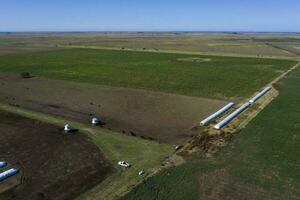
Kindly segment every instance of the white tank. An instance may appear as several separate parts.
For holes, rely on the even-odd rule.
[[[64,130],[67,134],[67,132],[71,132],[73,129],[73,128],[70,124],[66,124],[64,127]]]
[[[6,166],[8,164],[6,162],[2,161],[0,161],[0,168],[2,168]]]
[[[95,117],[93,117],[91,122],[93,126],[94,125],[99,125],[101,121],[101,120]]]
[[[267,93],[273,88],[270,87],[266,87],[265,89],[260,92],[248,101],[250,102],[248,103],[253,104],[255,102]]]
[[[229,103],[225,106],[216,112],[200,122],[200,126],[201,125],[203,126],[208,124],[213,121],[220,116],[230,109],[235,103],[231,102]]]
[[[220,122],[216,125],[215,124],[214,128],[219,130],[220,129],[227,125],[230,122],[234,119],[241,113],[248,108],[251,104],[248,102],[244,104],[233,112]]]
[[[18,173],[19,172],[18,169],[13,168],[11,169],[10,169],[1,173],[0,174],[0,182],[3,181],[8,178]]]

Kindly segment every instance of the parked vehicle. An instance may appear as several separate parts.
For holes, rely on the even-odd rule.
[[[128,162],[123,161],[119,161],[118,164],[119,165],[123,167],[127,168],[131,166]]]
[[[138,173],[140,175],[138,176],[143,176],[145,173],[143,170]]]

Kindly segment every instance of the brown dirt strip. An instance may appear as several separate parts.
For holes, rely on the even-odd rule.
[[[216,100],[191,97],[132,89],[107,87],[103,86],[48,79],[36,77],[35,78],[23,79],[17,76],[7,75],[0,75],[0,102],[22,107],[31,110],[64,117],[86,123],[90,123],[91,117],[96,116],[101,117],[106,123],[104,127],[127,134],[161,142],[172,144],[182,144],[194,135],[198,135],[199,130],[191,129],[202,119],[224,105],[227,102]]]
[[[26,118],[10,113],[0,112],[0,131],[1,129],[0,139],[1,143],[0,148],[0,157],[11,165],[21,170],[19,175],[0,183],[0,188],[6,187],[7,191],[0,193],[0,199],[29,200],[54,199],[73,199],[81,193],[100,183],[109,175],[114,171],[111,165],[104,155],[92,141],[86,136],[80,133],[72,135],[67,135],[59,128],[53,125]],[[21,184],[17,185],[20,178],[21,176]],[[10,190],[7,186],[11,186]]]

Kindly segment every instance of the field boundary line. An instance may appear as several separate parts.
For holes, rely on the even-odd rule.
[[[63,45],[62,45],[57,46],[63,48],[76,49],[80,48],[85,49],[89,49],[108,50],[123,51],[136,52],[161,53],[180,54],[190,55],[209,56],[214,56],[229,57],[248,58],[254,58],[269,59],[286,60],[299,61],[299,58],[295,57],[275,56],[259,56],[243,54],[220,53],[206,52],[185,51],[169,50],[154,50],[148,49],[144,50],[140,49],[132,49],[128,48],[124,49],[112,47],[91,46],[71,45],[73,46]]]

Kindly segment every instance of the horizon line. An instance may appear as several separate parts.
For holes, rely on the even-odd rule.
[[[140,30],[127,30],[129,31],[123,30],[109,30],[103,31],[89,30],[83,31],[71,30],[73,31],[65,30],[66,31],[60,30],[56,30],[50,31],[52,30],[42,31],[44,30],[38,31],[27,31],[23,30],[25,31],[0,31],[0,33],[279,33],[277,34],[284,33],[289,33],[300,34],[300,31],[233,31],[235,30],[229,31],[196,31],[198,30],[192,31],[179,30],[177,31],[171,31],[161,30],[163,31],[155,30],[152,31],[148,30],[144,30],[146,31]]]

